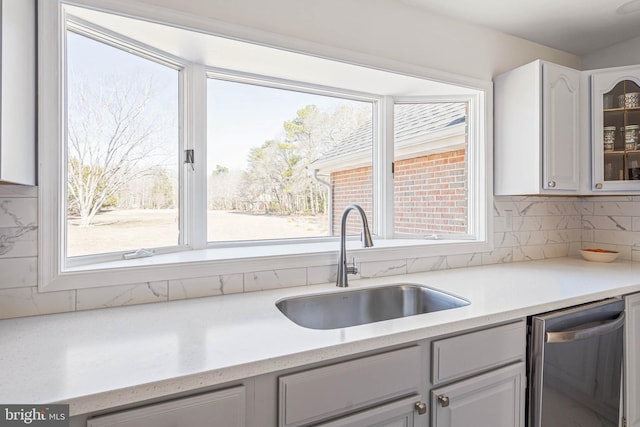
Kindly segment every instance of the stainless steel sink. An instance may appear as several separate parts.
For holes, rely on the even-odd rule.
[[[277,308],[287,317],[295,323],[301,326],[313,329],[336,329],[381,321],[451,309],[468,305],[469,301],[423,285],[398,283],[385,286],[335,292],[288,298],[281,300],[276,303]]]

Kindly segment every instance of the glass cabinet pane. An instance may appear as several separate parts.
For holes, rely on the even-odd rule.
[[[603,121],[602,144],[604,155],[604,181],[640,180],[640,88],[634,81],[624,80],[616,84],[612,90],[603,94]]]

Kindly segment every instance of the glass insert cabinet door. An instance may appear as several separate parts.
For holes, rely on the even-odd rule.
[[[592,78],[592,109],[593,173],[592,190],[640,190],[640,67],[632,70],[618,71],[612,71],[608,73],[594,74]]]

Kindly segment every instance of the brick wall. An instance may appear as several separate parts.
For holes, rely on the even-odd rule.
[[[333,173],[331,175],[331,183],[333,190],[332,198],[333,214],[333,225],[330,235],[340,235],[340,224],[342,213],[347,206],[352,203],[357,203],[363,208],[367,216],[370,226],[373,224],[372,199],[372,171],[371,167],[362,167]],[[361,224],[358,214],[351,212],[349,216],[347,227],[348,234],[360,234],[361,228]]]
[[[399,161],[395,163],[395,173],[394,182],[395,224],[394,231],[399,233],[438,234],[467,234],[467,199],[465,150],[458,150],[449,152]]]
[[[468,221],[467,216],[467,198],[465,149],[409,159],[395,162],[394,186],[395,220],[395,232],[400,233],[427,234],[466,234]],[[332,174],[334,220],[332,234],[339,234],[340,220],[343,209],[350,203],[359,203],[365,210],[371,223],[372,180],[370,167],[363,167]],[[350,215],[347,231],[351,233],[359,233],[360,226],[356,215]]]

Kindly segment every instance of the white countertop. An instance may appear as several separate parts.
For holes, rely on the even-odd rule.
[[[573,257],[547,260],[493,265],[351,281],[351,288],[397,282],[421,283],[471,300],[471,305],[451,310],[335,330],[311,330],[296,325],[282,315],[274,305],[282,297],[338,290],[333,284],[319,285],[162,303],[33,317],[0,321],[0,401],[4,404],[70,403],[71,416],[223,383],[333,358],[519,318],[525,316],[613,296],[640,291],[640,263],[617,261],[611,264],[591,263]]]

